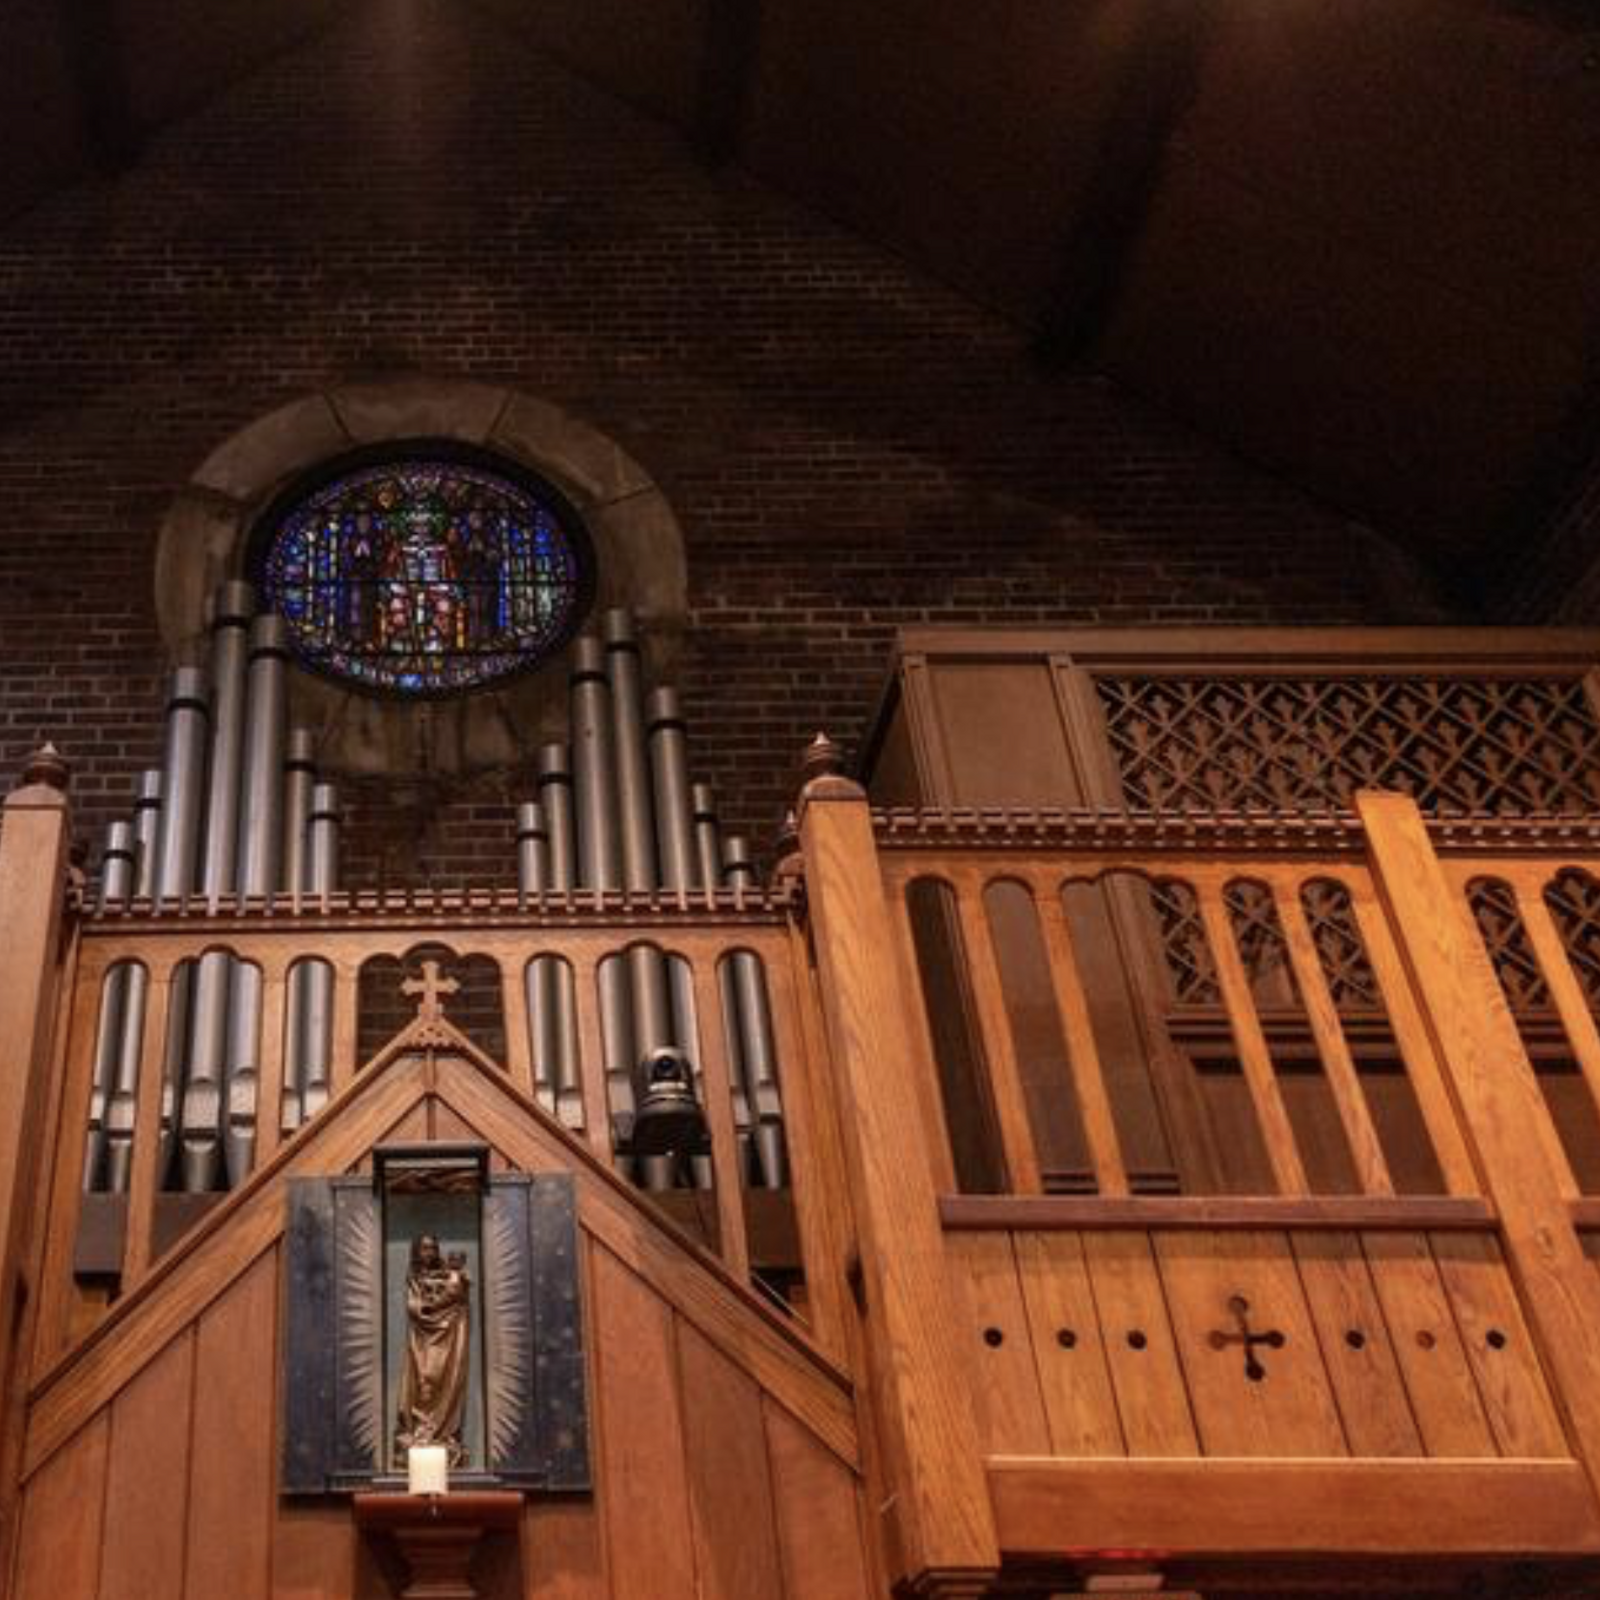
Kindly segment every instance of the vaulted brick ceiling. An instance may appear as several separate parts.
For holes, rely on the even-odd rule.
[[[750,0],[476,0],[613,92],[679,125],[707,161],[736,161],[1038,332],[1041,360],[1084,363],[1415,549],[1480,600],[1509,584],[1600,458],[1600,12],[1581,0]],[[336,11],[330,0],[198,5],[188,0],[11,0],[0,67],[0,125],[8,156],[0,203],[14,209],[48,186],[131,153],[140,131],[179,112],[217,82]]]

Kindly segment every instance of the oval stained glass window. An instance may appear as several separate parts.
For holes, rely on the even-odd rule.
[[[273,506],[258,546],[257,577],[269,605],[286,619],[296,656],[317,672],[375,691],[415,696],[456,692],[487,686],[537,665],[559,650],[578,628],[591,597],[591,560],[587,540],[574,514],[551,488],[516,469],[448,447],[420,446],[400,452],[389,446],[380,460],[347,458]]]

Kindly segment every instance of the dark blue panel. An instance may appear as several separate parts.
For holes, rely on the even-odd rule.
[[[324,1493],[329,1486],[336,1450],[335,1364],[333,1339],[335,1282],[333,1204],[331,1185],[322,1179],[290,1179],[288,1185],[289,1216],[285,1239],[285,1255],[282,1486],[285,1493]]]
[[[584,1354],[575,1187],[570,1174],[550,1174],[533,1178],[530,1229],[534,1273],[535,1391],[544,1483],[547,1488],[573,1491],[592,1487],[588,1429],[587,1378]]]

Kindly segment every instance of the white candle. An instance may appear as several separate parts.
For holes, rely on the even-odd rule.
[[[408,1490],[411,1495],[436,1495],[448,1492],[448,1453],[446,1447],[435,1445],[411,1446],[408,1451]]]

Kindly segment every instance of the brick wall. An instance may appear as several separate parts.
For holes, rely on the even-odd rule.
[[[0,770],[48,734],[75,760],[78,820],[94,834],[127,803],[135,770],[157,757],[163,661],[153,618],[150,555],[167,501],[216,442],[306,387],[399,367],[477,376],[545,395],[617,437],[655,475],[685,525],[690,571],[690,636],[683,676],[700,773],[718,782],[728,818],[765,839],[791,789],[797,752],[818,726],[852,739],[872,700],[899,622],[1402,621],[1438,615],[1376,540],[1085,376],[1048,376],[1030,367],[1023,337],[987,313],[737,173],[706,174],[670,131],[566,75],[487,15],[439,0],[354,8],[332,33],[281,58],[151,143],[135,171],[63,192],[0,232]],[[522,786],[514,773],[401,798],[370,783],[356,793],[348,846],[353,880],[503,881],[512,872],[509,801]]]

